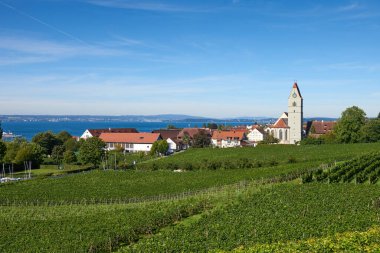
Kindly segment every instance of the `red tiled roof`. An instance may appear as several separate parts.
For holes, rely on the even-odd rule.
[[[300,97],[302,98],[302,96],[299,89],[297,82],[294,82],[293,87],[293,88],[297,89],[297,91]]]
[[[107,128],[105,129],[88,129],[88,130],[94,138],[95,137],[99,137],[101,134],[102,133],[138,133],[138,131],[134,128]]]
[[[98,137],[104,141],[104,142],[109,143],[130,143],[145,144],[149,144],[153,143],[158,140],[162,138],[161,137],[159,133],[101,133],[100,137]]]
[[[243,140],[245,136],[245,133],[241,131],[214,131],[212,137],[212,139],[223,140],[227,140],[229,138],[233,139],[238,138],[238,140]]]
[[[274,128],[289,128],[287,122],[288,121],[282,118],[281,118],[271,127]]]
[[[310,130],[310,134],[325,134],[333,130],[333,129],[336,124],[336,122],[332,121],[327,122],[321,121],[313,121]],[[312,133],[312,128],[314,128],[314,130]]]

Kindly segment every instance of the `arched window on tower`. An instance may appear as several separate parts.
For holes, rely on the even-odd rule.
[[[283,138],[283,133],[281,129],[279,131],[279,139],[282,140]]]
[[[297,103],[295,102],[293,102],[293,107],[296,107],[297,105]]]
[[[285,130],[285,140],[288,140],[288,132],[289,131]]]

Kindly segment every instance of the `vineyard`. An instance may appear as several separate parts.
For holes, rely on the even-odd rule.
[[[301,241],[287,242],[268,244],[259,244],[249,248],[241,247],[232,251],[234,253],[241,253],[245,252],[250,253],[265,253],[288,252],[298,253],[305,252],[377,252],[380,244],[380,228],[376,226],[364,232],[352,232],[338,233],[331,236],[319,238],[312,238]]]
[[[375,237],[380,225],[380,184],[376,184],[379,167],[379,144],[355,144],[349,145],[289,146],[274,145],[247,149],[192,149],[180,154],[151,161],[141,161],[140,166],[160,166],[152,170],[147,167],[134,170],[96,170],[53,177],[43,177],[25,181],[0,185],[0,252],[218,252],[230,251],[241,252],[286,252],[322,251],[361,251],[363,246],[370,250],[377,247],[379,238]],[[171,170],[185,168],[181,173]],[[40,173],[49,173],[49,167]]]
[[[259,243],[272,244],[270,243],[300,240],[305,240],[309,238],[328,236],[348,231],[365,231],[375,224],[379,224],[378,218],[380,211],[374,201],[380,194],[380,188],[376,186],[364,185],[351,185],[338,184],[334,185],[316,184],[299,185],[289,184],[284,184],[240,197],[238,202],[216,209],[190,224],[178,225],[150,238],[142,239],[137,243],[122,249],[121,252],[205,252],[213,250],[222,250],[229,251],[241,247],[252,247]]]
[[[191,149],[179,154],[162,159],[153,160],[138,164],[137,168],[141,170],[174,170],[178,169],[189,170],[202,170],[207,169],[211,170],[224,169],[254,168],[267,167],[271,167],[279,165],[308,163],[314,166],[324,163],[332,163],[336,161],[343,161],[355,156],[378,150],[380,150],[380,143],[371,143],[369,144],[354,144],[314,145],[297,146],[289,145],[260,145],[255,148],[248,147],[244,148],[232,148],[222,149],[218,148],[196,149]]]
[[[189,216],[202,212],[212,207],[211,203],[206,199],[190,199],[172,203],[157,203],[133,205],[77,205],[36,207],[32,206],[16,207],[1,207],[0,218],[0,252],[110,252],[118,247],[121,243],[128,244],[137,240],[140,236],[154,233],[157,229],[169,225]]]
[[[112,201],[172,194],[176,194],[190,191],[194,191],[231,184],[245,180],[250,181],[257,180],[304,171],[312,168],[312,164],[305,163],[303,164],[289,164],[268,168],[225,170],[212,171],[212,170],[193,171],[177,173],[170,171],[115,171],[111,170],[107,171],[94,171],[55,178],[38,179],[20,182],[16,184],[4,184],[0,185],[0,205],[6,205],[13,202],[20,203],[58,203],[105,202],[108,200]]]
[[[310,174],[304,176],[303,181],[308,182],[314,181],[321,182],[335,183],[344,182],[342,183],[354,182],[360,184],[367,182],[371,184],[374,184],[378,182],[380,175],[380,152],[375,152],[360,156],[350,160],[342,163],[330,169],[324,171],[322,170],[318,170]]]

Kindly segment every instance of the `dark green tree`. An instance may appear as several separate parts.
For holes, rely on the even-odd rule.
[[[7,148],[5,144],[5,142],[4,144],[1,140],[0,142],[0,162],[3,161],[4,158],[6,154]]]
[[[64,143],[69,140],[72,139],[72,135],[66,131],[62,131],[60,132],[56,135],[57,139],[58,139],[62,142],[60,143]]]
[[[80,144],[78,141],[72,138],[71,138],[67,140],[66,140],[63,145],[65,146],[65,150],[70,150],[74,152],[77,152],[79,150]]]
[[[177,129],[177,127],[171,124],[170,123],[167,127],[167,129]]]
[[[379,120],[380,118],[380,111],[377,117]]]
[[[207,126],[209,129],[218,129],[218,125],[215,123],[208,123]]]
[[[153,155],[164,155],[168,151],[169,145],[166,140],[159,140],[155,142],[154,142],[150,151],[150,154]]]
[[[53,160],[54,160],[56,164],[61,164],[64,157],[65,147],[62,145],[57,145],[53,148],[51,156]]]
[[[64,163],[69,164],[71,164],[77,162],[77,158],[75,154],[72,150],[66,150],[63,155],[63,159]]]
[[[98,167],[105,152],[104,149],[106,145],[102,140],[97,137],[92,137],[83,142],[79,150],[79,160],[84,164],[91,164],[95,167]]]
[[[23,145],[26,143],[27,143],[25,139],[20,138],[16,138],[11,142],[7,142],[6,145],[7,151],[3,159],[4,162],[7,163],[14,163],[16,156],[18,152],[22,145]]]
[[[48,132],[43,132],[39,133],[32,138],[32,142],[33,142],[40,145],[44,150],[44,154],[47,155],[51,155],[53,150],[54,146],[61,145],[63,144],[61,140],[56,137],[51,131],[46,131]]]
[[[198,133],[194,135],[193,140],[193,147],[198,148],[200,148],[209,147],[211,143],[211,139],[209,135],[208,135],[206,131],[199,131]]]
[[[376,142],[380,141],[380,119],[371,119],[366,122],[366,124],[362,127],[361,131],[362,141],[365,142]]]
[[[0,141],[2,139],[3,131],[1,124],[1,121],[0,123]]]
[[[366,119],[366,114],[363,110],[356,106],[348,108],[342,112],[341,118],[339,119],[335,129],[335,133],[338,141],[342,143],[356,143],[361,141],[361,128],[365,125]]]
[[[31,161],[33,165],[34,168],[39,167],[39,166],[43,160],[43,151],[44,151],[42,147],[35,143],[28,143],[24,142],[26,143],[22,143],[13,162],[16,164],[23,164],[23,162],[28,161],[26,162]]]

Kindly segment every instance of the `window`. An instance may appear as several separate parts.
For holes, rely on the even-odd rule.
[[[297,105],[297,103],[295,102],[293,102],[293,107],[296,107]]]

